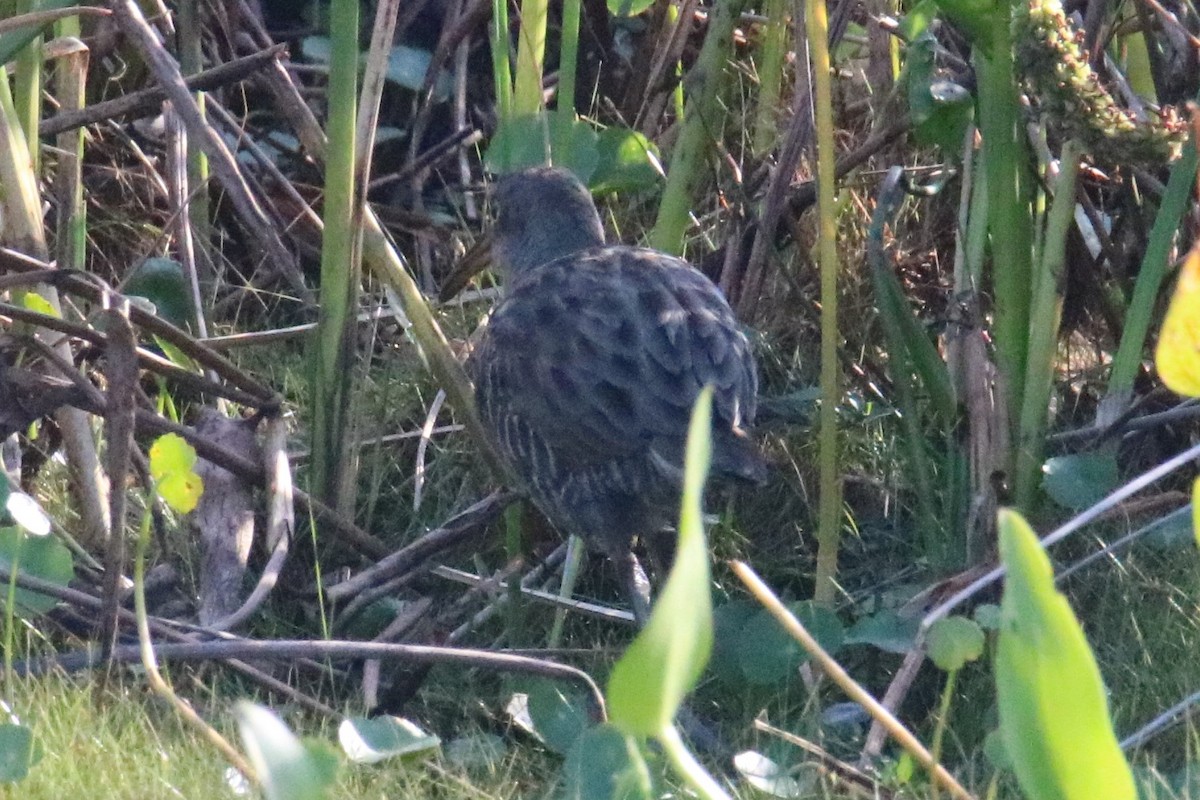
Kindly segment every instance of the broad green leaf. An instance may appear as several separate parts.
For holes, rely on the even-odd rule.
[[[32,730],[25,725],[17,724],[0,724],[0,783],[13,783],[23,780],[27,775],[30,768],[37,759]]]
[[[182,514],[190,513],[196,507],[203,492],[203,483],[201,478],[193,472],[186,473],[172,473],[156,483],[157,493],[175,511]]]
[[[714,643],[709,666],[712,673],[720,680],[728,685],[736,687],[742,685],[745,679],[741,663],[741,634],[749,619],[761,611],[761,607],[756,603],[746,600],[734,600],[717,606],[713,611],[714,631]]]
[[[20,51],[45,29],[49,27],[50,22],[40,25],[23,27],[0,35],[0,64],[5,64],[12,60]],[[74,6],[79,4],[78,0],[42,0],[36,8],[40,11],[55,10]]]
[[[975,621],[980,627],[986,631],[995,631],[1000,628],[1001,620],[1001,611],[998,605],[991,603],[986,603],[979,606],[974,610],[973,617]]]
[[[19,573],[49,581],[65,588],[74,575],[73,560],[71,552],[53,536],[28,536],[16,527],[0,528],[0,567],[10,571],[16,555]],[[23,617],[37,616],[52,609],[57,601],[47,595],[19,588],[16,591],[16,613]],[[7,595],[6,588],[0,596],[0,606]]]
[[[328,748],[309,746],[296,737],[275,713],[259,705],[246,701],[239,701],[235,707],[235,713],[246,752],[262,783],[266,800],[322,800],[335,777],[337,761]]]
[[[1197,545],[1200,546],[1200,477],[1197,477],[1193,485],[1192,513],[1193,531]]]
[[[661,177],[651,161],[659,155],[658,147],[641,133],[627,128],[615,126],[599,131],[597,143],[597,165],[588,186],[597,194],[602,194],[647,188],[656,185]]]
[[[175,473],[192,471],[197,458],[194,448],[179,435],[172,433],[161,435],[152,445],[149,454],[151,476],[156,480],[160,480],[169,475]]]
[[[6,511],[11,520],[29,534],[36,536],[46,536],[51,532],[52,522],[34,498],[22,492],[8,492],[3,504]]]
[[[770,685],[794,676],[798,667],[808,659],[808,654],[768,611],[761,609],[750,617],[736,636],[744,679],[757,685]],[[807,601],[788,605],[789,609],[828,653],[835,654],[845,641],[844,628],[834,612],[822,606]]]
[[[636,742],[612,725],[605,724],[593,727],[580,736],[567,756],[563,769],[564,796],[573,800],[648,800],[659,795],[653,791],[653,783],[648,766]]]
[[[178,328],[188,330],[194,315],[191,295],[181,263],[172,259],[161,257],[150,257],[141,262],[127,278],[122,289],[124,295],[143,298],[151,303],[155,314]]]
[[[1160,378],[1167,387],[1180,395],[1200,397],[1200,243],[1192,248],[1185,260],[1159,336],[1156,352],[1156,363]]]
[[[607,0],[607,6],[610,13],[616,17],[627,17],[639,15],[645,11],[653,5],[653,0]]]
[[[568,120],[569,131],[563,147],[555,126],[563,123],[555,114],[541,112],[534,115],[517,116],[503,121],[489,143],[484,159],[488,170],[497,174],[505,174],[548,163],[569,169],[586,185],[594,172],[598,163],[597,134],[589,123],[578,119]]]
[[[967,663],[976,660],[982,655],[985,639],[983,631],[979,624],[963,616],[950,616],[937,621],[928,631],[927,646],[929,656],[936,666],[946,672],[958,671]]]
[[[1102,678],[1081,627],[1064,596],[1055,589],[1050,562],[1030,527],[1016,511],[1002,510],[999,515],[1000,553],[1008,574],[1002,602],[1002,622],[995,665],[1000,726],[1006,751],[1025,796],[1031,800],[1134,800],[1136,794],[1132,774],[1114,735]]]
[[[48,316],[53,317],[62,317],[56,311],[53,306],[48,300],[37,293],[32,291],[27,291],[22,294],[21,301],[21,305],[28,310]]]
[[[1054,501],[1065,508],[1077,510],[1093,505],[1107,495],[1118,485],[1120,478],[1115,457],[1108,453],[1084,453],[1050,458],[1043,465],[1043,488]]]
[[[937,67],[935,57],[937,42],[932,33],[926,30],[908,46],[905,73],[905,88],[915,135],[918,142],[938,145],[944,152],[956,154],[961,150],[963,137],[973,115],[973,98],[969,92],[948,80]]]
[[[391,716],[384,715],[373,718],[356,717],[344,719],[338,727],[338,738],[343,751],[352,762],[363,764],[371,764],[391,758],[436,750],[440,744],[440,738],[425,732],[409,720]]]
[[[534,728],[548,747],[561,754],[568,753],[578,738],[591,725],[587,710],[587,699],[582,693],[561,682],[539,679],[527,683],[527,710]]]
[[[442,747],[443,757],[446,762],[460,769],[477,769],[491,771],[497,769],[507,754],[509,749],[504,739],[498,735],[480,732],[459,737],[446,742]]]
[[[180,513],[187,513],[194,509],[203,491],[203,481],[193,470],[196,460],[195,449],[177,434],[169,433],[159,437],[151,447],[149,454],[150,470],[158,493],[171,508]]]
[[[671,723],[686,694],[696,685],[712,650],[712,612],[709,561],[702,520],[702,494],[711,458],[711,387],[706,387],[698,396],[691,416],[685,461],[678,545],[674,564],[648,623],[614,667],[606,689],[610,719],[624,733],[638,737],[651,737],[665,730]]]
[[[884,610],[858,620],[845,634],[844,643],[848,645],[861,644],[871,645],[886,652],[905,654],[912,648],[920,623],[918,619],[903,617],[891,610]]]

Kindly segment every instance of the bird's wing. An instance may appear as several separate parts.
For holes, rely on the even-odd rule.
[[[524,419],[563,463],[582,466],[651,451],[670,464],[680,464],[691,406],[703,384],[715,387],[714,422],[718,468],[723,438],[753,418],[756,378],[749,347],[726,303],[708,280],[681,261],[650,251],[614,246],[545,265],[521,280],[494,313],[479,351],[473,357],[481,409],[495,417],[497,411]]]

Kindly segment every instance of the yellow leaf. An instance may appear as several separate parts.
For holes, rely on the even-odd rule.
[[[1200,245],[1196,245],[1189,253],[1181,270],[1179,280],[1165,318],[1157,346],[1156,361],[1159,374],[1165,385],[1178,394],[1188,396],[1200,396]]]
[[[48,300],[35,292],[31,291],[26,291],[21,298],[21,303],[26,309],[49,316],[57,318],[61,316],[54,308]]]

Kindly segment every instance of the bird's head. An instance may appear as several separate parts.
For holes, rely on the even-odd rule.
[[[493,253],[495,265],[510,279],[524,271],[579,251],[604,245],[604,234],[598,213],[589,192],[575,176],[565,169],[550,167],[535,167],[505,176],[499,182],[494,195],[497,212],[493,235]]]

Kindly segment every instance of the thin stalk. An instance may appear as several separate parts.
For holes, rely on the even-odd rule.
[[[330,66],[325,181],[319,321],[312,344],[312,446],[310,482],[312,492],[343,514],[351,510],[342,506],[344,481],[349,475],[349,408],[352,397],[351,373],[355,362],[355,322],[361,275],[361,261],[355,258],[356,235],[353,226],[355,199],[354,171],[356,147],[359,0],[332,0],[330,25],[332,48]]]
[[[997,366],[1006,390],[1005,400],[1011,418],[1015,417],[1023,391],[1030,316],[1030,287],[1032,244],[1032,227],[1028,189],[1026,144],[1017,96],[1017,81],[1014,69],[1011,33],[1007,18],[991,27],[991,40],[987,48],[977,47],[975,62],[979,88],[979,127],[983,137],[983,158],[988,197],[988,221],[993,257],[992,282],[994,287],[995,317],[994,328]]]
[[[1050,398],[1052,390],[1062,309],[1066,239],[1073,221],[1076,204],[1075,188],[1081,148],[1072,140],[1068,140],[1063,147],[1050,210],[1047,216],[1040,256],[1033,282],[1032,310],[1025,382],[1018,429],[1015,482],[1017,506],[1030,509],[1037,488]]]
[[[731,800],[730,795],[720,786],[709,772],[699,763],[683,741],[676,726],[669,725],[662,731],[656,737],[677,776],[700,797],[706,800]]]
[[[21,537],[8,566],[10,573],[8,582],[4,615],[4,669],[7,692],[11,698],[14,693],[14,674],[12,666],[15,649],[15,611],[17,584],[17,578],[20,568],[20,555],[24,539],[24,532],[18,531],[16,536]]]
[[[938,713],[930,749],[934,759],[940,761],[944,736],[948,723],[950,707],[952,702],[954,690],[960,670],[955,669],[948,673],[939,704]],[[934,781],[930,786],[930,800],[939,800],[939,785]]]
[[[709,28],[696,63],[687,80],[691,91],[686,108],[686,117],[673,151],[667,182],[655,224],[649,238],[649,246],[675,255],[682,252],[684,237],[690,218],[690,208],[706,172],[705,163],[711,150],[713,133],[720,128],[718,122],[723,112],[718,103],[726,65],[731,52],[733,31],[746,0],[719,0],[711,16]]]
[[[818,263],[820,274],[821,314],[820,382],[821,398],[818,439],[819,461],[818,543],[814,596],[816,602],[828,605],[834,600],[842,511],[842,493],[837,425],[837,410],[840,400],[840,382],[837,349],[840,339],[837,320],[838,302],[837,286],[839,266],[836,246],[836,174],[828,16],[825,0],[809,0],[805,5],[805,29],[813,72],[817,158]]]
[[[133,580],[135,612],[141,658],[148,682],[153,691],[168,702],[182,719],[200,732],[207,741],[219,750],[226,760],[252,783],[258,785],[259,779],[254,769],[235,747],[217,731],[200,717],[192,706],[178,697],[159,671],[150,631],[145,598],[145,556],[150,537],[151,506],[156,493],[152,490],[145,499],[146,508],[142,515],[136,549]]]
[[[973,796],[949,773],[902,723],[849,675],[845,670],[815,639],[750,566],[740,561],[732,561],[729,565],[749,591],[801,646],[809,655],[813,664],[824,672],[849,698],[865,708],[872,717],[882,725],[889,735],[929,772],[933,781],[939,784],[958,800],[974,800]]]

